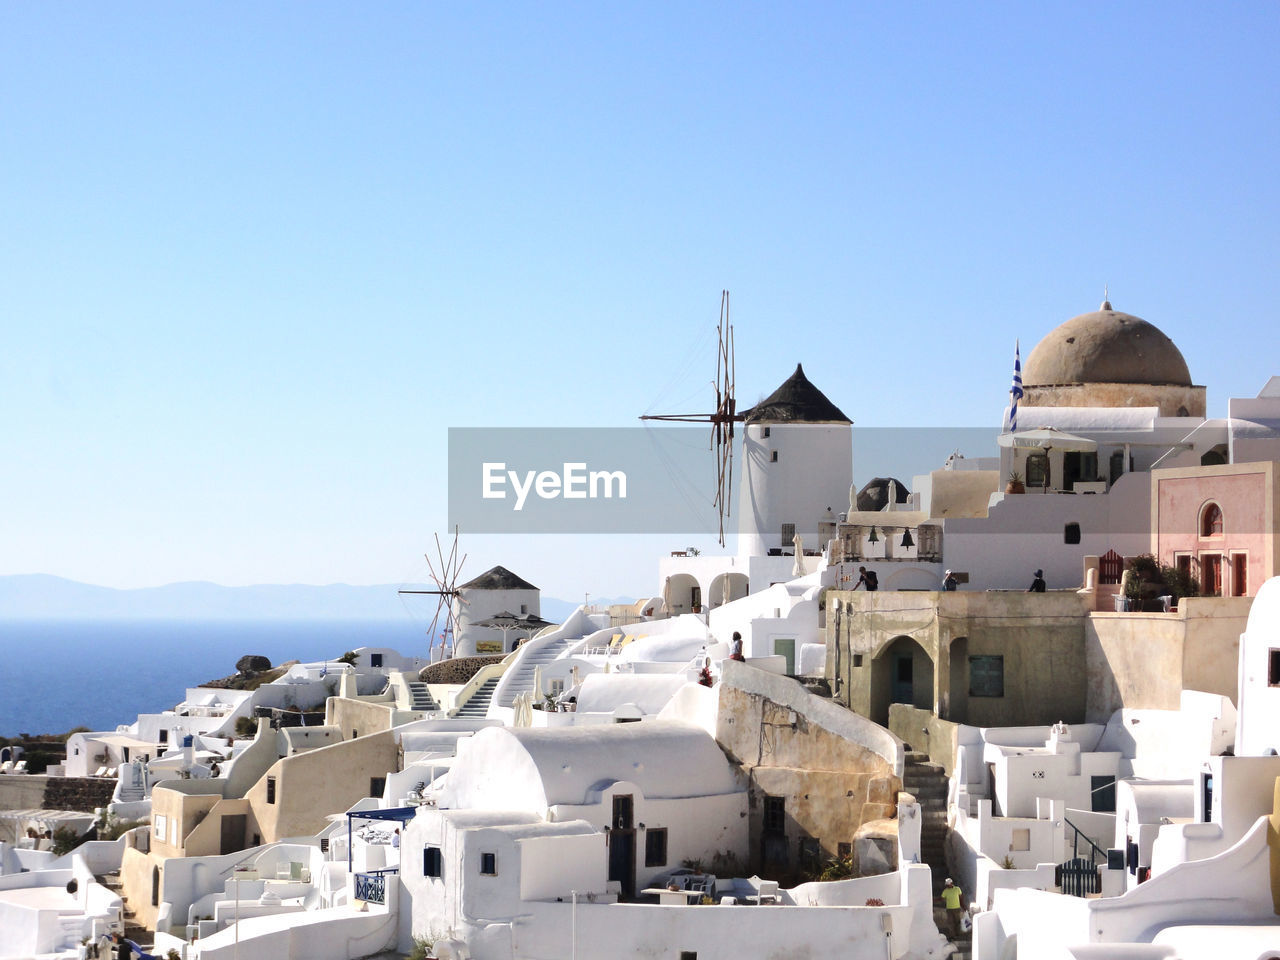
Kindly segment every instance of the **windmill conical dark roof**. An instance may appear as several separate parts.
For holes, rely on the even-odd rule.
[[[849,423],[853,422],[805,377],[801,364],[797,364],[796,371],[767,398],[743,413],[746,422],[798,423]]]
[[[502,566],[498,565],[460,586],[459,590],[471,589],[488,590],[540,590],[536,587]]]

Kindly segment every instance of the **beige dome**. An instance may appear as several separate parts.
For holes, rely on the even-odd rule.
[[[1104,302],[1099,310],[1072,318],[1050,332],[1029,355],[1023,374],[1024,386],[1046,386],[1091,383],[1117,383],[1192,386],[1187,362],[1172,340],[1152,324],[1140,318],[1113,310],[1109,302]]]

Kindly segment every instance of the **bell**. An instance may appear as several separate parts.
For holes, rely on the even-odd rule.
[[[904,548],[909,548],[915,545],[914,540],[909,529],[904,529],[904,532],[900,544]]]
[[[868,539],[870,543],[877,543],[879,539],[877,532],[876,527],[873,526]]]

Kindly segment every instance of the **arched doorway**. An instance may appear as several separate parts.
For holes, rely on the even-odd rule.
[[[934,693],[934,662],[925,649],[911,637],[903,635],[895,638],[885,645],[872,661],[871,719],[887,727],[889,707],[891,703],[908,703],[921,709],[932,710]]]
[[[705,599],[709,609],[713,609],[726,603],[735,601],[748,595],[748,577],[741,573],[725,573],[719,575],[712,580]]]
[[[669,617],[700,611],[703,601],[701,590],[696,578],[689,574],[675,574],[666,579],[663,595]]]

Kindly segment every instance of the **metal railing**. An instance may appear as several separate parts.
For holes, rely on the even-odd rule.
[[[386,896],[386,887],[385,876],[380,872],[375,873],[356,873],[355,878],[355,899],[371,903],[384,904]]]
[[[1099,858],[1104,862],[1107,860],[1107,852],[1096,844],[1073,823],[1068,819],[1064,817],[1064,823],[1073,830],[1072,845],[1072,859],[1080,858],[1079,849],[1081,839],[1087,844],[1090,863],[1097,863]]]

